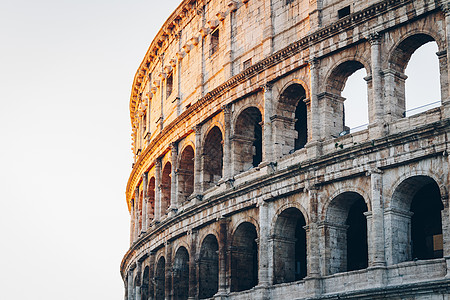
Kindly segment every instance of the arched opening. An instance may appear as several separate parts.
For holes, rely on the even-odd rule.
[[[344,192],[333,199],[328,208],[327,213],[326,247],[329,249],[328,259],[328,272],[330,274],[367,268],[368,264],[367,219],[364,213],[368,211],[367,206],[362,196],[355,192]]]
[[[161,215],[163,215],[167,213],[171,203],[171,163],[167,162],[163,168],[161,184]]]
[[[233,151],[235,166],[235,172],[238,173],[257,166],[262,162],[262,129],[261,125],[262,117],[258,108],[251,107],[244,110],[237,118],[232,139]]]
[[[183,300],[188,299],[189,293],[189,256],[188,252],[185,247],[180,247],[177,251],[175,257],[173,271],[173,291],[175,300]]]
[[[180,203],[185,200],[193,193],[194,189],[194,151],[191,146],[187,146],[182,152],[178,170],[177,169],[178,175],[178,184],[179,194],[181,199]]]
[[[222,133],[218,127],[214,126],[208,133],[204,143],[203,152],[203,186],[205,190],[215,185],[219,181],[222,176],[223,160],[223,156]]]
[[[278,116],[273,120],[274,132],[276,132],[275,141],[282,147],[279,150],[279,156],[294,152],[294,151],[304,147],[308,140],[308,109],[305,102],[306,96],[306,92],[303,86],[295,83],[287,87],[280,96],[278,107]]]
[[[258,252],[256,240],[257,238],[257,234],[255,226],[247,221],[238,226],[233,236],[232,242],[231,263],[231,292],[249,290],[258,284]]]
[[[142,189],[139,194],[139,199],[138,206],[139,206],[138,210],[139,214],[138,219],[139,225],[138,229],[138,233],[139,235],[143,228],[143,205],[144,197]]]
[[[398,263],[404,261],[415,259],[430,259],[443,257],[443,248],[442,221],[441,212],[444,208],[439,187],[433,179],[427,176],[413,176],[402,182],[396,189],[393,195],[392,204],[396,211],[390,213],[390,224],[397,233],[394,237],[392,247],[393,263]]]
[[[432,41],[421,46],[412,54],[405,71],[406,76],[408,77],[405,83],[405,96],[406,100],[405,107],[405,116],[408,117],[441,105],[441,93],[439,81],[440,74],[439,67],[439,60],[436,54],[438,51],[438,46],[436,42]]]
[[[149,282],[150,278],[149,277],[149,268],[150,267],[146,266],[143,273],[142,284],[141,291],[142,299],[148,299],[150,295],[150,292],[149,287],[150,289]]]
[[[218,244],[217,240],[215,236],[210,234],[211,235],[206,236],[202,243],[200,251],[199,264],[199,298],[202,299],[209,298],[213,296],[217,293],[218,289]]]
[[[303,214],[297,208],[288,208],[279,215],[275,224],[274,239],[274,284],[291,282],[303,279],[307,274],[307,262],[306,257],[307,253],[306,242],[306,232],[304,228],[306,224]]]
[[[155,300],[164,300],[165,298],[165,258],[161,257],[158,261],[156,268],[155,279]]]
[[[342,63],[333,70],[327,81],[327,92],[321,95],[326,104],[326,108],[323,114],[323,124],[326,128],[327,136],[336,137],[360,130],[365,128],[369,122],[368,117],[368,100],[367,85],[362,78],[367,74],[362,62],[351,60]],[[348,102],[344,95],[345,88],[345,96],[349,97]],[[363,108],[366,112],[361,112]]]
[[[151,177],[149,181],[148,186],[147,192],[148,202],[147,206],[148,212],[147,214],[149,219],[153,219],[154,218],[155,208],[155,177]]]
[[[364,79],[367,75],[365,68],[362,68],[357,70],[347,78],[344,88],[342,91],[342,95],[345,99],[344,104],[344,129],[349,129],[349,132],[353,133],[362,130],[367,129],[369,121],[368,112],[368,101],[367,84]]]
[[[444,66],[445,64],[446,56],[442,55],[438,58],[435,53],[437,52],[438,48],[434,38],[426,34],[416,34],[408,37],[399,44],[392,53],[389,62],[390,72],[386,73],[385,78],[386,86],[391,87],[386,93],[388,95],[390,106],[387,111],[387,114],[395,118],[407,117],[440,105],[441,94],[448,95],[448,89],[447,84],[439,84],[439,82],[446,82],[446,78],[440,78],[446,71]],[[441,64],[438,61],[443,60]]]

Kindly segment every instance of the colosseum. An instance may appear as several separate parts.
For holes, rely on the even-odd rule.
[[[174,299],[450,299],[450,255],[449,166],[450,99],[448,91],[450,51],[450,0],[184,0],[167,19],[152,42],[134,78],[130,101],[134,162],[126,190],[126,200],[131,217],[130,246],[121,264],[126,300]],[[406,86],[408,62],[416,50],[428,43],[436,44],[437,79],[440,98],[436,106],[414,114],[408,114]],[[364,72],[363,88],[368,96],[358,102],[367,112],[367,126],[354,130],[348,122],[352,114],[342,93],[349,77],[360,70]]]

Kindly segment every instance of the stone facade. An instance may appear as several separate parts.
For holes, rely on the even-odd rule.
[[[174,299],[450,299],[450,212],[448,203],[450,108],[449,91],[450,0],[386,0],[382,1],[288,0],[184,0],[167,20],[153,41],[135,76],[130,103],[135,161],[127,186],[126,199],[131,216],[130,247],[120,266],[127,300]],[[406,118],[405,69],[412,54],[427,41],[438,45],[441,101],[440,106]],[[348,77],[361,68],[367,72],[368,128],[357,132],[350,131],[345,120],[345,98],[341,95]]]

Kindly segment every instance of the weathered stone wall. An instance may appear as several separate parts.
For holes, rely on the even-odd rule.
[[[448,95],[448,54],[450,17],[448,1],[307,1],[297,0],[199,1],[185,0],[170,16],[151,45],[136,75],[130,103],[133,132],[135,161],[128,183],[126,197],[131,216],[130,247],[121,264],[127,299],[301,299],[449,299],[450,218],[448,201],[449,169],[448,141],[450,118]],[[428,41],[437,43],[441,89],[441,106],[405,118],[405,68],[413,52]],[[348,77],[359,69],[365,69],[366,75],[369,129],[349,133],[345,120],[345,99],[341,94]]]

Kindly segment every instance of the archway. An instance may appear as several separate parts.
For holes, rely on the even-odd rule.
[[[257,238],[257,232],[255,227],[252,223],[244,222],[238,226],[233,236],[232,242],[231,263],[231,291],[242,291],[250,289],[258,284],[258,252],[256,240]]]
[[[274,284],[291,282],[299,280],[307,276],[306,243],[306,230],[303,228],[306,224],[305,219],[302,213],[296,208],[288,208],[279,215],[275,224],[274,237]]]
[[[148,201],[147,208],[147,213],[148,219],[149,219],[153,220],[155,211],[155,177],[151,177],[151,179],[149,180],[147,192]]]
[[[262,129],[261,125],[262,117],[260,111],[255,107],[250,107],[241,112],[237,118],[232,139],[235,173],[238,173],[259,165],[262,160]]]
[[[181,154],[181,158],[179,163],[179,167],[177,171],[178,173],[178,187],[180,199],[180,203],[185,200],[193,193],[194,189],[194,151],[191,146],[187,146]]]
[[[188,252],[185,247],[181,247],[176,251],[173,269],[173,296],[175,300],[183,300],[188,299],[189,295],[189,256]]]
[[[209,298],[213,296],[217,293],[218,289],[218,243],[216,237],[211,234],[206,236],[202,243],[200,251],[199,264],[199,298],[202,299]]]
[[[282,145],[277,155],[280,156],[293,152],[304,147],[308,140],[308,111],[306,103],[304,101],[306,98],[306,91],[302,85],[295,83],[290,85],[281,93],[278,105],[278,116],[273,121],[276,143]]]
[[[327,221],[326,247],[330,250],[327,258],[328,264],[328,273],[330,274],[367,268],[368,264],[367,224],[367,220],[364,212],[368,211],[367,206],[362,196],[355,192],[344,192],[333,199],[328,208],[326,217]]]
[[[398,263],[404,261],[415,259],[426,259],[439,258],[443,257],[443,248],[442,221],[441,212],[444,208],[439,187],[435,181],[431,177],[421,175],[408,178],[398,185],[393,195],[391,205],[396,209],[390,213],[390,224],[396,228],[390,228],[398,233],[393,236],[392,251],[392,263]]]
[[[211,187],[217,183],[222,176],[223,160],[223,156],[222,133],[218,127],[214,126],[208,133],[204,143],[203,152],[203,186],[205,190]]]
[[[350,132],[354,123],[349,123],[347,119],[351,120],[354,119],[354,115],[361,115],[361,103],[368,111],[368,93],[361,92],[360,94],[366,97],[365,99],[351,99],[347,102],[341,93],[343,92],[347,82],[350,78],[353,88],[360,90],[367,90],[367,86],[360,77],[362,77],[365,71],[365,67],[361,62],[354,60],[348,60],[335,67],[329,76],[326,85],[327,92],[320,96],[324,99],[325,110],[322,115],[324,121],[322,125],[326,127],[326,139],[328,136],[335,137],[346,134]],[[368,119],[356,121],[356,122],[369,123]],[[352,75],[357,76],[357,80],[355,83]],[[359,94],[356,94],[356,98],[360,98]]]
[[[171,201],[171,163],[167,162],[163,168],[161,184],[161,214],[162,216],[166,214],[169,207],[170,207]]]
[[[150,288],[149,283],[150,279],[149,274],[149,268],[150,267],[146,266],[143,273],[142,282],[141,293],[142,297],[140,298],[147,300],[149,300],[148,299],[150,295]]]
[[[389,61],[390,72],[386,73],[385,78],[386,86],[391,86],[392,88],[387,94],[389,103],[391,103],[387,113],[395,118],[400,118],[409,116],[429,109],[440,105],[441,94],[444,95],[448,94],[448,89],[447,84],[440,86],[436,86],[434,82],[446,82],[447,79],[440,78],[442,74],[443,63],[439,71],[439,59],[447,59],[443,56],[438,59],[432,52],[438,49],[437,45],[433,37],[424,33],[420,33],[408,37],[401,41],[392,52]],[[425,95],[419,90],[427,86]],[[430,100],[429,98],[430,93],[435,94]],[[418,85],[417,78],[422,78]],[[421,54],[422,50],[427,50],[428,50]],[[416,54],[418,54],[418,60],[416,60]],[[407,76],[411,76],[410,81]],[[409,64],[410,60],[412,64]]]
[[[165,258],[161,257],[158,261],[156,268],[155,279],[155,300],[164,300],[165,298]]]

